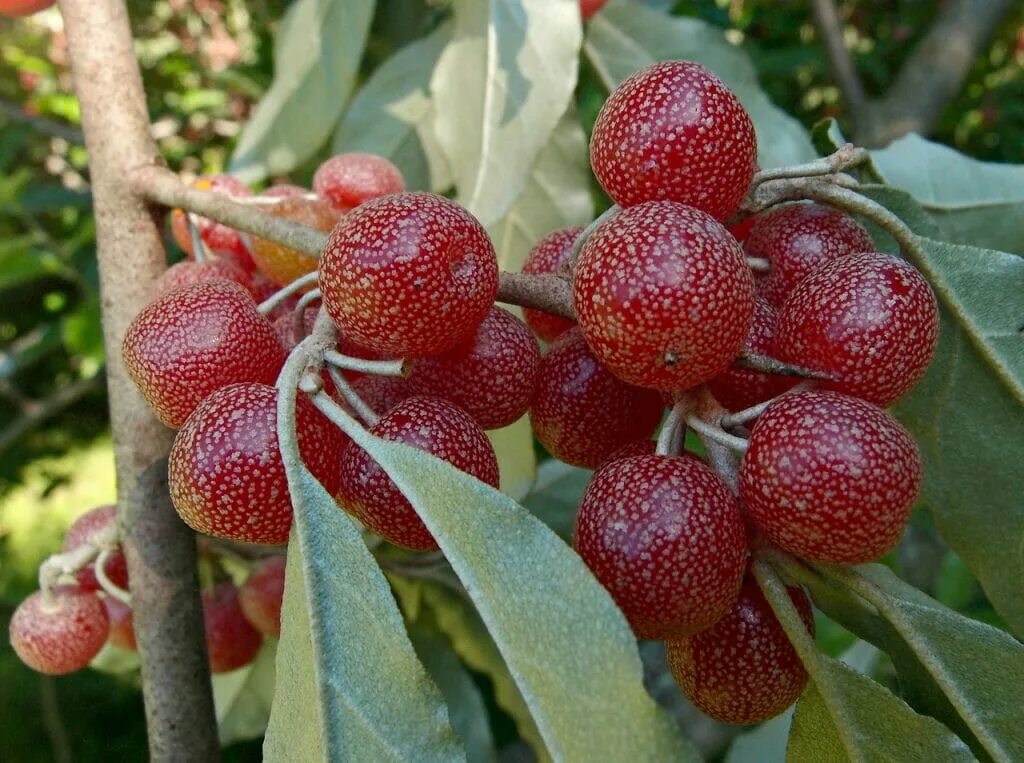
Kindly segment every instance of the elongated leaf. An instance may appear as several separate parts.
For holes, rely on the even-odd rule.
[[[241,669],[212,677],[213,692],[220,744],[225,745],[238,741],[258,738],[265,733],[274,694],[275,676],[276,640],[266,640],[254,661]]]
[[[583,493],[592,476],[592,471],[568,465],[555,459],[549,459],[541,464],[534,489],[523,499],[523,505],[566,541],[571,539],[578,507]]]
[[[439,59],[430,85],[436,107],[436,134],[450,161],[460,201],[488,227],[504,216],[526,187],[534,162],[569,103],[575,86],[582,33],[576,0],[454,0],[454,37]]]
[[[406,46],[377,68],[355,96],[335,132],[333,143],[333,152],[364,151],[386,157],[400,168],[409,189],[443,191],[452,185],[451,171],[446,158],[436,142],[433,129],[434,109],[429,90],[430,80],[441,52],[451,36],[451,25],[444,24],[428,36]]]
[[[528,418],[524,416],[518,421],[502,429],[488,431],[487,435],[495,449],[499,466],[501,491],[518,501],[529,492],[535,481],[537,472],[535,455],[533,445],[533,434]]]
[[[808,134],[797,121],[772,104],[759,86],[753,65],[741,50],[727,41],[722,30],[697,19],[674,17],[644,5],[626,0],[614,0],[589,22],[584,50],[604,84],[609,90],[637,70],[658,61],[675,59],[694,60],[706,66],[728,84],[750,114],[759,137],[759,162],[763,168],[802,162],[814,158],[815,153]]]
[[[247,182],[257,181],[271,174],[288,172],[313,155],[328,139],[351,94],[376,4],[374,0],[296,0],[289,8],[279,27],[275,42],[275,75],[273,83],[258,105],[242,133],[229,166],[231,172]]]

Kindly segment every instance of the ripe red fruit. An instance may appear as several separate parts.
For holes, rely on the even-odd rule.
[[[523,273],[540,275],[558,273],[571,258],[572,248],[583,228],[573,227],[555,231],[542,238],[531,250],[522,268]],[[540,339],[549,343],[577,324],[573,321],[559,316],[552,315],[536,309],[524,308],[522,312],[527,323]]]
[[[689,637],[668,641],[666,645],[668,664],[683,693],[703,712],[718,721],[731,724],[757,724],[778,715],[797,700],[807,682],[807,673],[770,606],[753,578],[749,576],[744,581],[737,602],[724,617],[708,629]],[[800,588],[787,588],[788,592],[809,632],[814,633],[813,612],[807,595]]]
[[[917,445],[909,433],[888,413],[871,403],[835,392],[815,390],[788,394],[773,402],[754,424],[740,470],[740,496],[749,518],[779,547],[805,559],[831,564],[858,564],[876,560],[896,544],[906,526],[921,483],[922,466]]]
[[[735,601],[742,582],[747,554],[743,519],[736,498],[712,470],[695,458],[653,455],[614,460],[595,473],[583,496],[574,532],[574,547],[598,580],[607,589],[640,639],[665,639],[692,634],[709,627],[726,614]]]
[[[398,404],[372,427],[371,433],[386,440],[405,443],[428,452],[493,487],[497,487],[499,478],[497,459],[492,445],[481,428],[468,414],[440,398],[411,397]],[[353,443],[345,450],[342,462],[342,480],[338,495],[340,504],[370,529],[391,543],[411,550],[426,551],[437,549],[438,545],[411,505],[380,466],[364,451]]]
[[[310,192],[309,190],[300,186],[289,184],[276,184],[267,188],[259,194],[263,197],[281,198],[309,196]]]
[[[606,4],[607,0],[580,0],[580,10],[582,19],[585,21],[595,14]]]
[[[231,671],[243,667],[254,660],[262,644],[262,638],[245,617],[239,603],[238,590],[232,582],[221,582],[212,589],[203,590],[202,596],[205,636],[211,673],[217,674]]]
[[[320,284],[326,309],[339,328],[355,342],[393,357],[416,357],[441,353],[458,345],[483,319],[497,295],[498,266],[493,247],[481,224],[463,208],[440,196],[424,193],[400,193],[374,199],[353,210],[333,231],[320,263]]]
[[[590,145],[590,157],[595,175],[609,196],[622,207],[658,200],[670,200],[693,206],[722,221],[734,212],[747,191],[754,174],[757,149],[755,131],[749,115],[729,88],[707,68],[690,61],[666,61],[643,68],[622,82],[604,103],[596,121]]]
[[[283,545],[287,541],[292,519],[292,507],[277,438],[277,391],[268,385],[249,383],[232,385],[219,390],[203,401],[176,436],[169,456],[169,486],[173,503],[184,521],[198,532],[242,542]],[[336,493],[340,479],[340,460],[347,438],[303,397],[298,396],[296,415],[300,455],[311,472],[332,495]]]
[[[768,260],[771,264],[771,272],[757,279],[758,294],[779,310],[795,286],[823,263],[845,255],[875,251],[875,246],[868,232],[851,216],[833,208],[815,203],[798,203],[784,205],[751,218],[753,223],[744,244],[744,249],[749,256]]]
[[[316,270],[317,259],[273,241],[256,237],[252,238],[251,256],[258,270],[269,278],[275,285],[284,286],[299,277]],[[268,214],[290,220],[328,233],[341,218],[341,214],[323,201],[292,196],[266,208]]]
[[[109,620],[109,629],[108,642],[112,645],[125,650],[136,651],[137,645],[133,622],[133,609],[114,597],[107,595],[101,598]]]
[[[319,166],[314,175],[312,185],[314,191],[338,211],[345,212],[370,200],[384,195],[402,192],[404,188],[404,180],[399,169],[384,157],[366,153],[353,152],[335,155]]]
[[[55,3],[55,0],[0,0],[0,16],[15,17],[21,17],[33,14],[50,7]]]
[[[280,288],[261,273],[257,271],[250,275],[249,290],[258,306],[277,292]],[[286,315],[291,316],[301,295],[294,294],[287,297],[265,315],[269,321],[275,321]]]
[[[116,507],[111,504],[95,508],[79,516],[67,530],[62,546],[62,552],[67,552],[75,549],[90,541],[94,535],[116,524]],[[129,582],[126,560],[122,550],[118,548],[109,554],[103,569],[109,579],[120,588],[127,590]],[[93,564],[89,564],[77,573],[77,580],[79,588],[86,592],[97,592],[101,587],[96,577]]]
[[[284,593],[286,557],[277,555],[264,559],[251,570],[246,580],[239,589],[238,595],[241,608],[246,618],[253,627],[265,636],[280,637],[281,611]]]
[[[48,601],[42,592],[37,591],[24,600],[16,609],[9,624],[10,643],[21,660],[36,671],[52,675],[61,675],[84,669],[101,649],[108,636],[109,626],[106,610],[96,594],[82,591],[75,587],[62,586],[54,590],[52,600]]]
[[[731,365],[727,370],[708,381],[707,385],[713,396],[722,406],[731,411],[738,411],[768,400],[780,394],[798,383],[797,378],[763,373]],[[744,349],[762,355],[771,356],[774,348],[773,340],[778,317],[777,312],[763,299],[759,297],[755,299],[753,322]]]
[[[238,284],[218,279],[179,289],[159,297],[140,312],[129,326],[122,348],[122,356],[129,375],[162,422],[173,428],[180,427],[200,402],[217,389],[236,382],[274,383],[286,357],[271,323],[258,313],[252,297]]]
[[[208,281],[217,278],[229,280],[239,284],[249,291],[251,282],[249,275],[239,266],[229,259],[213,259],[200,262],[188,260],[177,263],[166,270],[157,281],[155,287],[155,293],[160,296],[176,289]]]
[[[526,325],[506,310],[493,306],[473,335],[461,345],[445,354],[417,359],[413,364],[407,383],[414,394],[441,397],[463,409],[484,429],[497,429],[513,423],[527,412],[534,389],[541,358],[537,341]]]
[[[241,232],[225,225],[197,215],[196,220],[199,233],[204,244],[213,252],[229,258],[249,273],[255,268],[248,248]],[[252,195],[251,190],[242,182],[228,175],[219,174],[197,179],[193,184],[195,188],[224,194],[233,197],[247,197]],[[192,247],[192,243],[185,212],[179,209],[174,209],[171,218],[171,229],[175,241],[190,258],[195,256]]]
[[[588,346],[579,329],[575,328],[563,334],[549,347],[541,362],[530,408],[530,419],[533,430],[543,446],[557,458],[572,465],[595,468],[618,450],[632,441],[650,438],[665,411],[660,395],[654,391],[634,386],[620,380],[600,363]]]
[[[724,371],[743,347],[753,318],[754,283],[741,248],[724,227],[702,211],[673,202],[651,202],[628,208],[598,228],[583,247],[575,271],[572,295],[579,325],[595,355],[619,377],[633,384],[665,390],[684,390],[701,383]]]
[[[399,376],[393,376],[368,374],[359,376],[350,382],[354,391],[372,411],[379,415],[383,415],[389,412],[400,403],[415,395],[407,378]]]
[[[875,252],[851,255],[825,263],[795,288],[780,315],[776,330],[775,347],[778,359],[810,369],[831,374],[836,378],[820,386],[856,396],[886,407],[909,391],[924,374],[937,344],[939,319],[937,302],[927,281],[915,268],[897,257]]]

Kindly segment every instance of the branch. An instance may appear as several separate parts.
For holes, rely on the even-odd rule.
[[[856,123],[864,116],[867,99],[863,85],[857,73],[852,55],[846,46],[844,36],[843,23],[839,16],[834,0],[811,0],[811,7],[819,33],[822,39],[832,72],[842,94],[852,119]]]
[[[535,275],[520,273],[501,272],[499,278],[498,301],[506,303],[539,310],[554,315],[575,320],[575,313],[572,302],[572,287],[568,280],[557,275]]]
[[[101,375],[98,373],[93,376],[79,379],[58,389],[54,394],[45,400],[29,401],[30,405],[24,406],[24,412],[5,426],[0,432],[0,454],[24,434],[34,428],[47,419],[73,404],[86,395],[102,388],[103,381]]]

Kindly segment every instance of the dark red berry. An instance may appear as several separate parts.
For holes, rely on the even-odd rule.
[[[238,590],[232,582],[223,582],[210,589],[205,590],[202,595],[205,634],[210,670],[214,674],[224,673],[243,667],[254,660],[261,646],[262,638],[245,617],[239,603]]]
[[[407,444],[426,451],[495,488],[498,484],[499,474],[496,456],[492,445],[479,425],[466,413],[440,398],[412,397],[400,403],[379,419],[370,431],[383,439]],[[380,466],[362,449],[352,443],[345,451],[342,461],[342,480],[338,495],[340,504],[366,526],[392,544],[417,551],[435,550],[438,545],[411,505]]]
[[[52,599],[48,601],[42,592],[35,592],[23,601],[14,612],[9,625],[10,642],[21,661],[38,672],[54,675],[68,674],[85,668],[100,650],[107,639],[109,628],[107,613],[98,596],[73,587],[61,586],[54,591]]]
[[[238,595],[241,608],[246,618],[254,628],[264,635],[276,638],[280,637],[281,613],[284,593],[286,558],[278,554],[260,561],[250,572],[246,580],[239,589]]]
[[[276,293],[280,288],[261,273],[257,272],[251,273],[249,290],[258,305]],[[274,321],[286,315],[291,315],[301,295],[294,294],[288,296],[266,314],[268,320]]]
[[[635,456],[611,462],[596,472],[582,499],[574,533],[574,546],[586,564],[614,599],[640,639],[665,639],[697,633],[721,619],[735,602],[743,577],[747,554],[743,520],[736,498],[712,470],[693,457],[655,456]]]
[[[166,270],[156,283],[155,289],[156,295],[162,295],[179,288],[196,284],[219,278],[235,282],[249,290],[251,283],[250,276],[239,266],[229,259],[212,259],[199,262],[188,260],[177,263]]]
[[[370,200],[385,195],[404,191],[404,179],[399,169],[384,157],[366,153],[353,152],[333,156],[318,167],[313,178],[313,190],[338,211],[345,212]]]
[[[271,386],[250,383],[232,385],[219,390],[202,402],[176,436],[169,458],[169,486],[174,505],[183,520],[198,532],[242,542],[282,545],[287,542],[292,519],[292,507],[277,438],[277,391]],[[298,448],[307,467],[331,495],[336,494],[340,478],[340,458],[348,438],[300,395],[297,400]]]
[[[581,18],[585,21],[595,14],[606,4],[607,0],[580,0],[580,6]]]
[[[531,250],[522,268],[523,273],[539,275],[559,273],[571,258],[573,246],[582,230],[579,226],[555,231],[542,238]],[[535,309],[523,308],[523,314],[526,322],[542,341],[551,342],[563,333],[576,325],[574,321]]]
[[[753,322],[754,282],[741,248],[724,227],[702,211],[673,202],[650,202],[626,209],[597,229],[583,247],[574,274],[573,299],[580,328],[597,357],[616,375],[632,384],[666,390],[684,390],[701,383],[726,370],[741,349]]]
[[[795,286],[825,262],[850,254],[875,251],[875,246],[868,232],[851,216],[833,208],[815,203],[787,204],[751,218],[753,223],[743,247],[749,256],[768,260],[772,267],[768,274],[757,278],[757,293],[777,309],[781,308]]]
[[[931,359],[938,341],[938,306],[929,284],[916,269],[899,258],[875,252],[851,255],[827,262],[796,286],[780,315],[774,340],[778,359],[813,370],[832,374],[835,378],[820,385],[888,407],[909,391],[923,375]]]
[[[79,547],[88,542],[98,533],[106,531],[117,522],[116,507],[111,504],[95,508],[79,516],[67,530],[62,546],[62,552],[67,552]],[[118,547],[108,554],[104,567],[104,571],[110,581],[123,590],[127,590],[129,586],[127,564],[123,551]],[[80,589],[87,592],[99,591],[101,587],[96,577],[93,563],[78,571],[76,578]]]
[[[130,651],[137,651],[137,645],[133,621],[133,611],[131,607],[112,596],[106,595],[101,599],[108,615],[109,625],[109,631],[108,642],[115,647]]]
[[[320,263],[320,283],[326,310],[344,334],[365,347],[397,357],[416,357],[437,354],[453,348],[476,328],[489,310],[497,294],[497,260],[489,238],[479,222],[465,210],[441,196],[423,193],[402,193],[376,198],[356,208],[333,231]]]
[[[757,149],[754,127],[744,107],[722,81],[702,65],[686,61],[666,61],[646,67],[623,81],[605,102],[596,121],[590,145],[591,164],[599,182],[613,200],[625,207],[649,201],[670,200],[693,206],[718,219],[725,220],[735,211],[753,179]]]
[[[730,724],[757,724],[778,715],[797,700],[807,682],[807,673],[770,606],[753,578],[748,576],[744,581],[737,601],[726,615],[710,628],[695,635],[667,642],[666,647],[669,667],[684,694],[703,712],[718,721]],[[809,632],[814,633],[813,612],[807,595],[800,588],[787,588],[788,592]]]
[[[922,466],[917,445],[909,433],[889,414],[871,403],[835,392],[814,390],[787,394],[771,404],[754,425],[740,469],[740,496],[748,516],[774,544],[800,557],[829,564],[858,564],[875,560],[896,545],[906,525],[921,483]]]
[[[352,388],[362,401],[373,411],[380,416],[389,412],[400,403],[411,397],[415,394],[410,385],[408,379],[400,376],[377,375],[367,374],[355,378],[351,383]]]
[[[533,430],[543,446],[557,458],[572,465],[595,468],[622,447],[635,440],[650,439],[664,411],[660,395],[655,391],[634,386],[620,380],[599,362],[588,346],[579,329],[575,328],[563,334],[549,347],[541,362],[530,410],[530,419]]]

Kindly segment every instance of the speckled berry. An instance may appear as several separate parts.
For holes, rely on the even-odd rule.
[[[137,651],[137,644],[133,620],[133,611],[131,607],[116,598],[106,595],[101,600],[108,616],[109,628],[108,643],[118,648],[130,651]]]
[[[737,601],[726,615],[710,628],[695,635],[666,642],[667,662],[683,693],[702,711],[719,722],[731,724],[757,724],[778,715],[797,700],[807,682],[807,673],[770,606],[753,578],[748,576],[744,581]],[[809,632],[814,633],[812,607],[807,595],[800,588],[787,588],[788,592]]]
[[[481,428],[470,416],[453,405],[439,398],[411,397],[394,407],[371,428],[371,433],[386,440],[401,442],[426,451],[495,488],[498,484],[499,474],[496,456],[492,445]],[[411,550],[426,551],[437,549],[438,545],[411,505],[380,466],[364,451],[353,443],[345,451],[342,461],[341,489],[338,494],[340,504],[370,529],[391,543]]]
[[[724,221],[735,211],[748,189],[754,173],[757,149],[755,130],[747,112],[727,86],[705,67],[689,61],[666,61],[646,67],[623,81],[605,102],[596,121],[590,145],[591,164],[599,182],[613,200],[624,207],[655,200],[671,200],[692,206]]]
[[[179,288],[189,286],[219,278],[232,281],[250,290],[251,280],[249,275],[239,266],[229,259],[212,259],[199,262],[188,260],[177,263],[166,270],[156,282],[155,291],[157,295],[162,295]]]
[[[277,390],[267,385],[250,383],[231,385],[219,390],[203,401],[176,436],[169,458],[169,484],[172,501],[183,520],[198,532],[242,542],[282,545],[287,542],[292,519],[292,507],[277,438]],[[336,493],[340,479],[340,458],[348,439],[303,397],[297,399],[297,423],[299,451],[307,467],[332,495]]]
[[[608,0],[580,0],[580,8],[581,18],[586,21],[604,7]]]
[[[345,212],[377,197],[402,192],[405,186],[403,177],[399,169],[387,159],[374,154],[352,152],[333,156],[320,165],[314,175],[312,185],[314,191],[338,211]]]
[[[483,227],[465,210],[441,196],[424,193],[400,193],[374,199],[353,210],[332,232],[320,264],[320,283],[327,312],[343,333],[366,347],[398,357],[415,357],[436,354],[452,349],[475,329],[489,310],[497,294],[498,267],[494,249]]]
[[[279,291],[279,287],[262,274],[257,271],[252,273],[250,279],[249,290],[258,305]],[[291,317],[300,295],[294,294],[285,298],[266,314],[269,321],[275,321],[286,315]]]
[[[109,626],[106,610],[96,594],[82,591],[76,587],[61,586],[54,590],[52,600],[48,601],[42,592],[34,592],[16,608],[9,625],[10,643],[20,659],[31,668],[39,672],[54,675],[61,675],[77,671],[86,667],[100,650],[107,639]]]
[[[707,385],[714,398],[729,411],[738,411],[768,400],[791,388],[799,382],[798,378],[764,373],[731,365],[727,370],[708,381]],[[755,301],[753,322],[744,349],[761,355],[772,356],[774,348],[774,334],[779,314],[766,301],[758,297]]]
[[[776,356],[781,360],[814,370],[832,374],[835,378],[820,385],[885,406],[890,405],[910,390],[925,373],[938,341],[938,306],[932,290],[920,272],[901,259],[881,253],[862,253],[828,261],[797,285],[780,314],[775,337]]]
[[[161,296],[142,310],[129,326],[122,348],[122,357],[129,375],[162,422],[172,428],[179,428],[202,400],[215,391],[229,384],[240,382],[274,383],[286,357],[271,323],[257,311],[255,302],[246,290],[233,282],[217,280],[182,288]]]
[[[407,378],[399,376],[364,374],[351,381],[352,389],[367,406],[378,415],[386,414],[399,404],[415,394]]]
[[[597,357],[617,376],[633,384],[665,390],[684,390],[711,379],[728,367],[742,347],[752,324],[754,298],[754,281],[741,248],[723,226],[699,210],[672,202],[650,202],[626,209],[598,228],[584,245],[575,270],[573,300],[580,328]]]
[[[522,268],[523,273],[538,275],[558,273],[570,260],[574,243],[582,231],[579,226],[554,231],[543,238],[531,249]],[[563,333],[576,325],[574,321],[535,309],[523,308],[523,315],[528,325],[542,341],[551,342]]]
[[[749,256],[769,260],[772,270],[757,278],[757,293],[777,309],[781,308],[796,285],[827,261],[850,254],[875,251],[875,246],[868,232],[851,216],[833,208],[815,203],[798,203],[781,206],[750,219],[753,223],[744,243],[744,249]]]
[[[250,572],[238,593],[241,608],[246,618],[255,629],[264,635],[276,638],[280,637],[281,613],[284,593],[286,558],[280,555],[275,555],[259,562]]]
[[[253,236],[251,248],[251,254],[256,267],[276,285],[283,286],[300,277],[317,269],[317,259],[273,241]],[[341,219],[341,214],[323,201],[296,196],[286,197],[278,203],[267,207],[265,211],[273,216],[283,218],[328,233]]]
[[[212,252],[230,259],[250,273],[254,268],[248,247],[241,232],[228,226],[197,215],[195,219],[202,242]],[[247,197],[252,195],[251,190],[242,182],[228,175],[220,174],[199,178],[192,184],[194,188],[223,194],[233,197]],[[176,208],[171,215],[171,230],[175,240],[188,257],[194,257],[191,238],[185,212]]]
[[[262,638],[245,617],[239,603],[238,590],[232,582],[221,582],[213,588],[203,591],[202,598],[205,636],[211,674],[216,674],[228,672],[243,667],[254,660],[262,644]]]
[[[660,395],[655,391],[634,386],[620,380],[600,363],[588,346],[579,329],[575,328],[563,334],[550,346],[542,359],[530,408],[530,419],[533,430],[542,445],[557,458],[567,463],[588,468],[595,468],[618,450],[632,441],[650,438],[665,411]]]
[[[718,621],[733,606],[742,581],[747,557],[743,519],[736,499],[715,472],[695,458],[653,455],[614,460],[595,473],[582,498],[574,533],[574,547],[598,580],[607,589],[640,639],[665,639],[697,633]]]
[[[512,424],[527,412],[534,389],[541,358],[537,340],[523,322],[504,309],[493,306],[470,339],[445,354],[418,359],[413,364],[407,383],[416,395],[441,397],[458,406],[471,416],[485,429],[496,429]]]
[[[740,494],[746,513],[773,543],[804,559],[831,564],[856,564],[874,561],[892,548],[902,535],[921,484],[922,466],[917,446],[910,434],[888,413],[871,403],[835,392],[814,390],[787,394],[771,404],[754,425],[740,469]]]
[[[106,531],[117,522],[116,507],[112,505],[105,505],[91,510],[79,516],[68,529],[63,540],[62,553],[74,550],[90,540],[98,533]],[[127,564],[123,551],[118,547],[108,554],[104,567],[104,571],[109,580],[121,589],[127,590],[129,586]],[[76,578],[79,588],[87,592],[96,592],[101,587],[95,575],[94,564],[90,564],[78,571]]]

